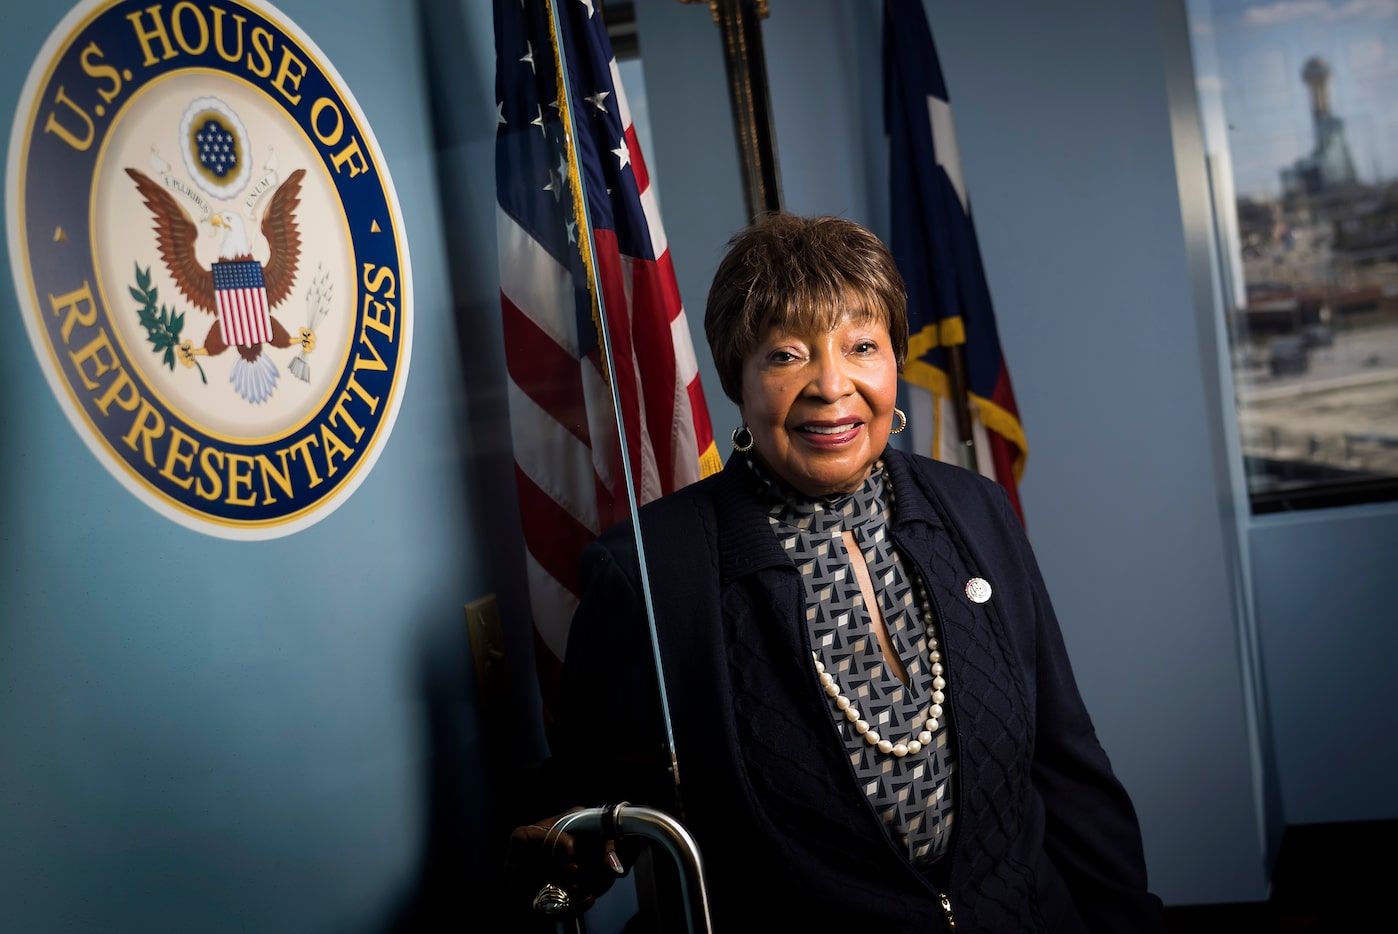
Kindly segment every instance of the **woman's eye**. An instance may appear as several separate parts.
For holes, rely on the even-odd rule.
[[[855,348],[856,353],[865,354],[875,352],[877,348],[876,344],[871,341],[860,341]]]
[[[782,350],[776,350],[769,356],[773,363],[783,363],[790,362],[796,359],[793,353]]]

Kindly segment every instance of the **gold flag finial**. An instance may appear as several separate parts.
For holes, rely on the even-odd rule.
[[[720,0],[707,0],[711,10],[711,15],[715,24],[720,24],[721,20],[720,15]],[[756,14],[761,18],[768,18],[769,12],[767,0],[755,0]],[[705,2],[705,0],[678,0],[682,3],[694,3]]]

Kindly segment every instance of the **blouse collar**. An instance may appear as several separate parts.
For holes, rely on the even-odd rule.
[[[878,527],[888,522],[889,499],[882,460],[876,462],[868,477],[854,491],[814,497],[800,492],[762,467],[749,453],[746,457],[747,466],[760,481],[760,497],[769,517],[775,524],[811,532],[852,531],[866,527]]]
[[[715,532],[721,572],[724,579],[737,579],[767,568],[790,566],[790,559],[772,532],[770,521],[763,504],[762,485],[743,454],[735,451],[726,460],[725,469],[707,481],[718,521]],[[914,473],[912,457],[891,446],[882,455],[886,488],[891,499],[896,494],[897,509],[890,516],[890,532],[918,535],[944,526],[940,506],[935,504],[936,492]]]

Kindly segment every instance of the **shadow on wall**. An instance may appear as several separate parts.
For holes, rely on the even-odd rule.
[[[422,848],[414,882],[379,929],[397,934],[432,931],[502,931],[510,929],[502,891],[505,848],[521,804],[516,797],[524,786],[524,762],[511,767],[504,731],[484,728],[482,713],[468,635],[463,620],[437,620],[426,625],[420,651],[421,695],[426,751]]]
[[[469,439],[470,449],[461,451],[461,478],[470,508],[459,519],[467,526],[477,567],[462,571],[496,594],[507,659],[486,685],[479,683],[464,613],[422,621],[418,665],[425,754],[422,847],[415,877],[379,929],[400,933],[443,930],[502,931],[515,929],[502,894],[504,857],[510,831],[526,813],[531,777],[545,750],[533,664],[532,625],[518,625],[529,618],[523,542],[519,529],[498,294],[495,275],[493,142],[496,123],[491,89],[472,87],[475,77],[494,72],[472,58],[481,38],[472,32],[491,28],[489,6],[450,0],[416,0],[424,85],[429,89],[437,185],[443,217],[461,219],[443,226],[444,250],[450,270],[464,398],[453,400],[452,411],[466,413],[461,438]],[[463,594],[463,604],[485,594]],[[482,295],[481,280],[491,285]]]
[[[503,868],[511,829],[538,818],[537,758],[529,756],[508,725],[512,715],[503,707],[505,691],[522,681],[532,686],[534,680],[516,666],[480,692],[467,627],[457,619],[423,624],[419,664],[426,758],[422,848],[413,882],[374,930],[392,934],[423,934],[441,932],[513,932],[517,934],[558,934],[558,923],[525,909],[530,892],[507,891]],[[583,918],[588,934],[627,934],[638,919],[637,872],[632,872],[599,899]],[[668,886],[679,885],[672,873],[664,873]]]

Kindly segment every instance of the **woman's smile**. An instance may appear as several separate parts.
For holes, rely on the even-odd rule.
[[[796,427],[795,431],[800,434],[805,442],[820,447],[834,447],[851,442],[856,439],[863,422],[857,419],[832,424],[820,423],[808,423]]]

